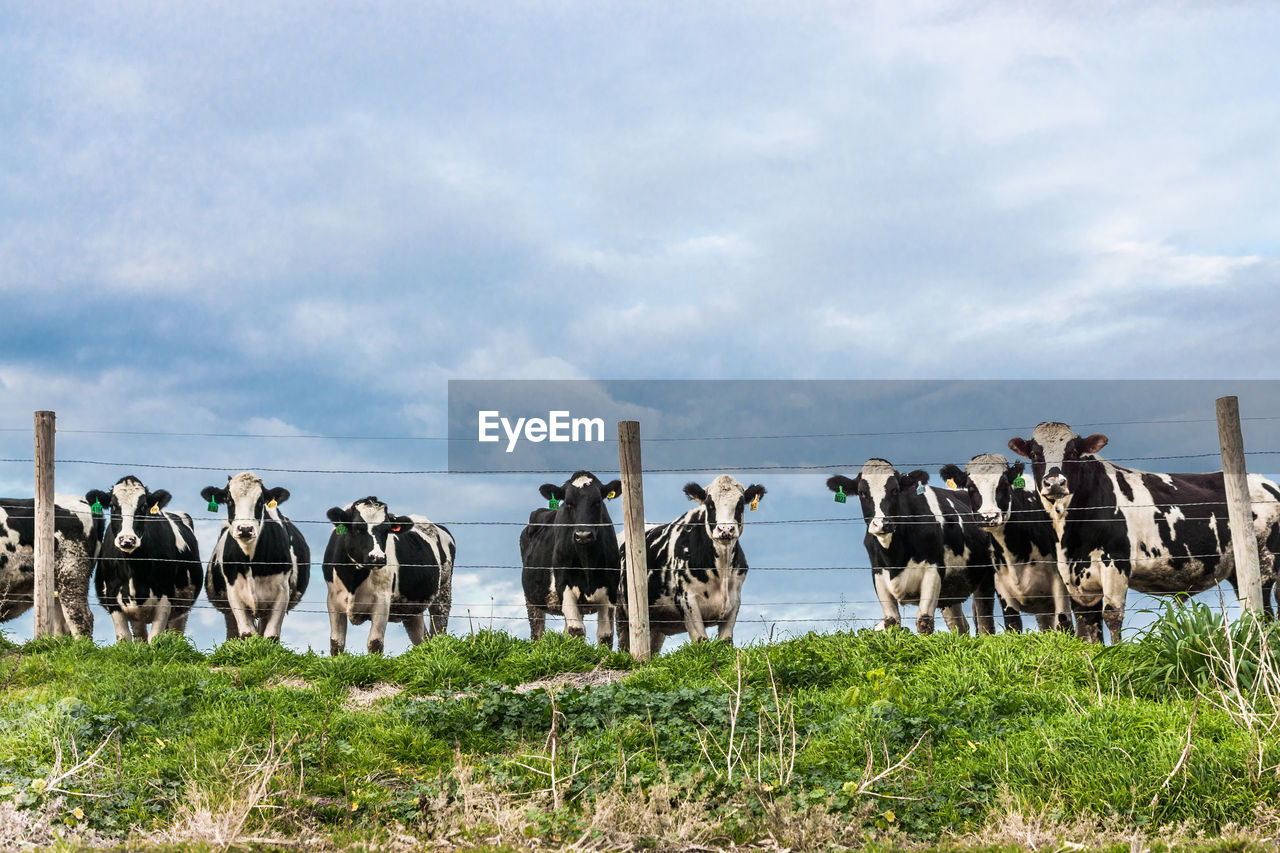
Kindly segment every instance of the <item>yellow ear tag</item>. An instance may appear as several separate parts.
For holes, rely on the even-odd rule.
[[[954,479],[946,479],[946,484],[948,488],[954,490],[959,489]]]
[[[617,492],[614,490],[610,490],[606,495],[606,499],[613,499],[617,496]]]
[[[266,505],[268,509],[273,509],[277,507],[277,502],[275,499],[271,499]]]
[[[159,514],[160,509],[158,504],[153,504],[149,511],[151,515]]]
[[[757,510],[759,506],[759,497],[753,499],[750,505],[750,510],[753,511]]]

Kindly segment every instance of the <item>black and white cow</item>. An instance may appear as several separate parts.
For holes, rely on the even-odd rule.
[[[228,515],[210,560],[206,581],[206,594],[213,606],[224,614],[228,639],[258,635],[278,640],[285,612],[294,608],[307,589],[310,569],[310,551],[300,531],[277,507],[291,496],[288,490],[280,487],[266,489],[261,479],[251,472],[244,472],[229,478],[225,489],[210,485],[200,492],[203,500],[227,506]]]
[[[438,601],[445,580],[451,578],[456,546],[448,530],[419,515],[407,516],[388,513],[386,504],[371,495],[347,505],[328,509],[327,516],[334,525],[326,550],[322,572],[328,588],[328,605],[331,627],[331,656],[344,652],[348,621],[356,625],[371,622],[367,649],[372,654],[382,654],[387,622],[402,622],[412,644],[417,645],[425,638],[428,628],[424,614],[433,606],[431,634],[439,632],[436,617],[442,603]],[[443,602],[443,620],[447,627],[449,602]]]
[[[973,594],[978,633],[994,633],[994,579],[989,537],[978,525],[964,492],[928,486],[928,473],[919,469],[902,475],[885,459],[870,458],[855,478],[834,475],[826,481],[830,491],[858,497],[868,529],[864,541],[872,569],[874,585],[884,616],[879,628],[900,625],[899,603],[918,605],[917,629],[922,635],[934,632],[935,610],[941,607],[949,628],[966,635],[968,627],[961,604]]]
[[[53,609],[54,629],[57,634],[92,637],[93,616],[88,603],[88,590],[103,531],[103,517],[93,512],[89,503],[78,496],[58,494],[54,502],[54,584],[58,606]],[[32,608],[34,601],[34,499],[0,498],[0,623],[16,618]]]
[[[605,501],[620,494],[621,484],[618,479],[606,484],[587,471],[577,471],[563,485],[543,484],[539,489],[544,498],[559,504],[557,508],[539,508],[531,512],[528,524],[521,533],[522,579],[531,634],[534,640],[543,634],[547,614],[564,615],[568,635],[585,637],[584,615],[595,613],[597,617],[597,643],[612,647],[620,573],[620,562],[617,538]]]
[[[1070,597],[1058,571],[1058,540],[1053,524],[1028,478],[1023,477],[1024,467],[1022,461],[1010,465],[1004,455],[982,454],[972,458],[963,470],[954,465],[946,465],[939,472],[948,484],[967,492],[970,503],[981,527],[989,533],[995,545],[995,588],[1002,605],[1006,630],[1021,631],[1021,612],[1033,614],[1041,630],[1072,630],[1072,614]]]
[[[166,629],[183,634],[191,608],[200,590],[203,574],[191,516],[165,510],[172,496],[165,490],[150,491],[137,477],[125,476],[108,491],[90,490],[84,500],[109,508],[111,516],[97,564],[95,587],[100,603],[111,617],[117,642],[152,640]]]
[[[1096,457],[1109,440],[1105,434],[1080,437],[1065,423],[1047,422],[1037,425],[1028,441],[1018,436],[1009,440],[1009,449],[1030,460],[1040,498],[1058,530],[1064,557],[1059,569],[1074,603],[1078,622],[1085,619],[1090,636],[1101,641],[1101,622],[1105,622],[1113,642],[1120,640],[1128,587],[1151,594],[1185,596],[1209,589],[1225,579],[1236,585],[1223,473],[1169,474],[1131,470]],[[1280,488],[1264,478],[1250,474],[1247,481],[1254,506],[1254,530],[1258,541],[1266,608],[1270,611],[1270,593],[1275,577],[1273,548],[1279,544]]]
[[[687,632],[693,641],[707,641],[707,626],[715,625],[718,639],[731,643],[748,566],[740,541],[743,530],[745,507],[761,500],[767,489],[755,483],[745,488],[730,475],[721,475],[705,488],[691,481],[684,488],[685,495],[699,505],[671,522],[648,529],[645,534],[648,569],[648,604],[651,654],[658,654],[666,637]],[[628,649],[625,544],[620,549],[622,572],[619,594],[619,648]]]

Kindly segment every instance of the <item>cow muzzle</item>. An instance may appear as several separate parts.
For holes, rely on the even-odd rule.
[[[874,535],[881,535],[888,532],[886,520],[882,517],[875,517],[868,524],[868,532]]]
[[[739,537],[738,528],[736,524],[718,524],[715,528],[712,535],[713,539],[720,541],[730,541]]]
[[[1042,495],[1048,498],[1055,499],[1067,496],[1070,492],[1066,477],[1060,473],[1050,473],[1043,478],[1040,490]]]
[[[985,528],[991,528],[999,526],[1002,521],[1002,514],[997,511],[979,511],[978,516],[981,525]]]
[[[138,548],[140,543],[139,538],[135,535],[122,533],[115,538],[115,544],[118,549],[125,553],[130,553]]]
[[[233,529],[234,535],[238,540],[245,542],[249,541],[255,538],[257,534],[257,529],[256,525],[250,524],[236,524]]]
[[[595,532],[591,530],[575,530],[573,536],[575,543],[579,545],[587,545],[593,543],[596,538]]]

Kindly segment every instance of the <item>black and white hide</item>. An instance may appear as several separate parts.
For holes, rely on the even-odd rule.
[[[92,512],[90,504],[77,495],[55,495],[54,518],[54,583],[57,605],[53,610],[54,630],[57,634],[92,637],[93,617],[88,601],[88,591],[103,531],[103,515]],[[0,623],[15,619],[34,606],[34,548],[35,538],[34,499],[0,498]]]

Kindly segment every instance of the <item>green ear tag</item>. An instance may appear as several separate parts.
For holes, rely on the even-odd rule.
[[[548,506],[550,509],[554,510],[558,509],[560,505],[560,502],[554,495],[549,499]]]
[[[101,515],[103,512],[103,507],[99,500],[95,500],[91,507],[91,511],[93,515]]]
[[[837,492],[834,496],[834,501],[840,503],[847,503],[847,496],[844,492],[842,486],[839,486]]]
[[[214,499],[210,499],[208,506],[208,511],[213,512],[218,512],[218,504]]]
[[[336,527],[336,535],[347,535],[347,529],[345,524],[339,523]]]
[[[1024,489],[1026,485],[1026,481],[1022,475],[1018,475],[1012,482],[1012,486],[1017,489]]]

